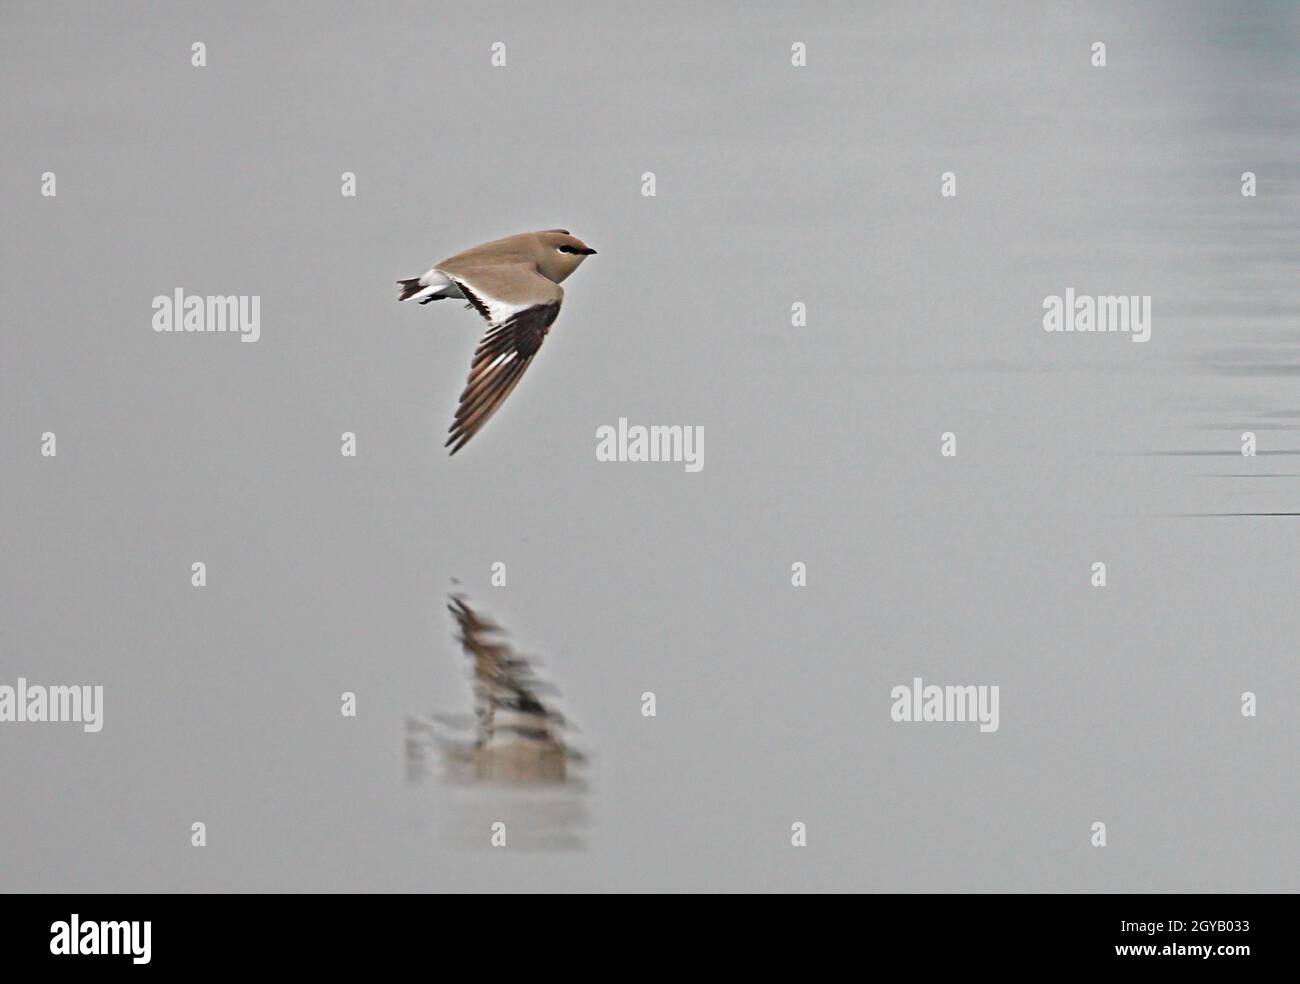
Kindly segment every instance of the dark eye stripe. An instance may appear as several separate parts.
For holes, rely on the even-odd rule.
[[[577,253],[576,248],[566,244],[558,247],[559,251],[566,253]]]

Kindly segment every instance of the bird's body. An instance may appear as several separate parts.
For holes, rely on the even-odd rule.
[[[448,298],[464,298],[490,325],[475,350],[468,381],[460,400],[447,442],[453,455],[482,427],[514,388],[535,355],[559,313],[564,293],[559,285],[594,251],[562,229],[511,236],[475,247],[436,263],[421,277],[397,281],[402,290],[398,300],[416,299],[420,304]]]

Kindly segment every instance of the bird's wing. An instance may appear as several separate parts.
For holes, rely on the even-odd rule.
[[[539,273],[534,262],[515,255],[499,258],[469,254],[443,261],[434,270],[453,281],[479,313],[492,325],[499,325],[529,307],[558,301],[563,296],[557,285]]]
[[[559,312],[563,297],[563,290],[525,263],[471,268],[459,272],[442,268],[489,324],[475,351],[465,389],[462,393],[446,444],[453,455],[478,432],[515,387],[537,352]]]

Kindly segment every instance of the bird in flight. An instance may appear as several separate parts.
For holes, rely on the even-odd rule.
[[[489,324],[475,351],[468,378],[445,444],[453,455],[475,435],[506,399],[531,363],[559,312],[564,293],[559,284],[574,272],[588,256],[597,253],[564,229],[519,234],[474,247],[435,264],[420,277],[396,281],[401,288],[399,300],[415,299],[421,304],[448,298],[465,299]]]

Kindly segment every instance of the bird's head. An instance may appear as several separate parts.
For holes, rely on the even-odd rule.
[[[574,272],[588,256],[596,254],[596,250],[591,248],[565,230],[549,230],[539,234],[545,254],[540,265],[542,270],[549,278],[558,283]]]

